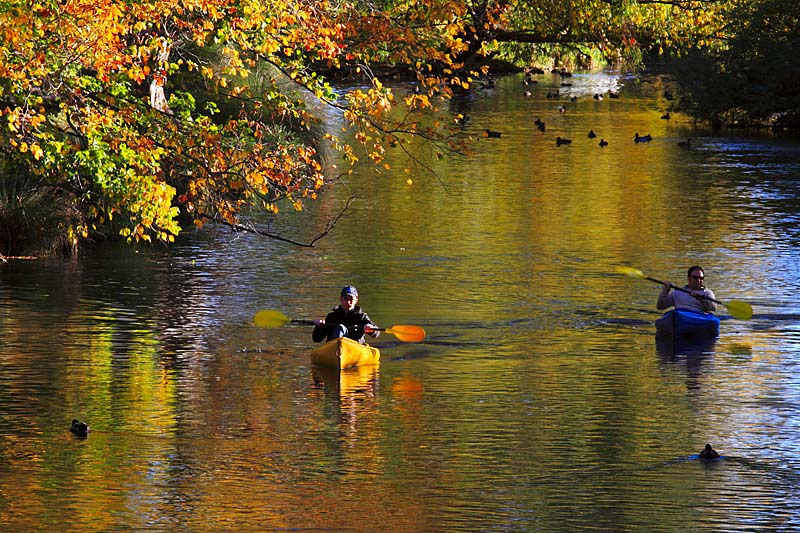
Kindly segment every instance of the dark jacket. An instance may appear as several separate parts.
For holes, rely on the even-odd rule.
[[[325,318],[325,325],[315,327],[312,333],[312,339],[316,342],[320,342],[326,339],[331,327],[341,324],[347,327],[348,331],[348,337],[362,344],[365,344],[364,331],[364,326],[368,324],[377,327],[368,316],[366,313],[361,310],[360,306],[356,306],[352,311],[345,311],[341,305],[337,305]],[[377,338],[381,332],[375,331],[368,335]]]

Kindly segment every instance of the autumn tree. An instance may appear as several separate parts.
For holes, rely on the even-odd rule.
[[[726,1],[710,0],[636,0],[619,1],[597,0],[541,0],[530,2],[503,0],[481,0],[465,3],[470,23],[465,25],[465,41],[472,43],[493,43],[492,52],[515,62],[549,61],[556,57],[570,58],[571,63],[589,64],[598,59],[615,63],[623,62],[633,67],[640,66],[642,54],[680,53],[691,47],[714,45],[718,36]]]
[[[422,138],[439,152],[469,152],[468,142],[449,121],[421,120],[422,114],[487,72],[480,57],[505,52],[498,43],[550,43],[600,48],[610,55],[636,45],[646,35],[649,46],[669,46],[691,33],[714,10],[705,2],[607,2],[600,0],[515,2],[508,0],[387,0],[382,2],[323,0],[43,0],[35,1],[10,0],[0,4],[0,108],[4,119],[0,139],[5,195],[0,187],[0,203],[18,207],[35,193],[51,198],[50,208],[61,213],[57,224],[50,218],[41,224],[55,229],[66,246],[74,249],[81,240],[115,232],[130,240],[172,242],[186,222],[201,226],[211,220],[238,229],[265,233],[252,213],[277,213],[284,205],[299,210],[330,178],[363,161],[383,172],[391,171],[383,157],[390,146],[405,150],[409,137]],[[399,99],[383,82],[377,67],[395,67],[418,79],[418,90]],[[339,137],[319,127],[318,105],[338,109],[352,135]],[[337,94],[323,75],[338,72],[357,73],[367,81],[366,87]],[[346,167],[336,171],[323,167],[322,142],[339,154]],[[14,240],[13,232],[0,233],[0,253],[7,252]],[[6,229],[13,216],[0,211]]]
[[[376,61],[391,62],[421,58],[448,65],[447,46],[432,45],[434,32],[412,34],[410,28],[395,26],[387,13],[345,2],[335,3],[314,1],[184,0],[131,2],[115,0],[3,2],[0,13],[0,104],[5,121],[0,145],[7,165],[48,191],[65,212],[63,232],[71,245],[109,226],[130,239],[172,241],[179,232],[179,210],[199,226],[211,219],[238,228],[253,228],[244,215],[254,206],[275,213],[283,203],[301,210],[303,199],[314,198],[325,179],[318,152],[305,134],[317,120],[307,107],[310,97],[340,109],[369,160],[381,165],[382,139],[416,131],[393,124],[387,117],[395,104],[394,95],[375,77],[369,89],[352,91],[340,99],[314,68],[339,69],[346,63],[367,72]],[[354,148],[330,136],[327,141],[352,165],[360,159]],[[411,109],[431,105],[424,94],[407,102]],[[447,138],[430,131],[432,141]]]

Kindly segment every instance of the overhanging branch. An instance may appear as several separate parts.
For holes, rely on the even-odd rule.
[[[357,200],[357,196],[351,195],[348,199],[341,211],[335,216],[327,222],[325,229],[318,234],[308,242],[302,242],[259,229],[257,227],[236,223],[232,223],[228,221],[219,219],[216,215],[200,214],[201,217],[219,223],[236,231],[241,231],[254,234],[284,242],[298,246],[312,248],[319,241],[329,234],[334,228],[339,221],[346,213],[353,201]]]

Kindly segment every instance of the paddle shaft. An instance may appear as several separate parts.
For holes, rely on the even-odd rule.
[[[692,295],[698,298],[709,300],[721,305],[727,305],[723,302],[707,296],[701,295]],[[690,290],[680,287],[670,283],[671,288],[688,294],[692,294]],[[645,279],[659,284],[663,286],[665,282],[659,280],[651,277],[645,276]]]
[[[290,322],[305,325],[316,325],[316,322],[312,320],[300,319],[291,319]],[[383,332],[392,330],[392,328],[369,328],[373,331],[378,331]]]
[[[291,319],[290,322],[293,323],[304,325],[311,325],[316,326],[316,322],[314,320],[302,319]],[[392,328],[371,328],[373,332],[374,331],[386,331]]]

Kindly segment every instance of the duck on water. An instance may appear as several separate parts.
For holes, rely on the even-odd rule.
[[[70,431],[76,436],[82,438],[86,438],[88,435],[90,429],[88,424],[77,419],[73,419],[70,427]]]
[[[710,460],[716,459],[721,457],[719,453],[711,447],[711,445],[707,443],[702,451],[698,455],[699,459]]]

